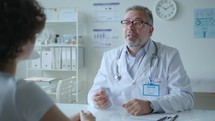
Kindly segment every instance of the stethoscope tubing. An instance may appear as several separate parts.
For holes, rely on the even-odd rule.
[[[157,68],[159,65],[160,59],[158,55],[158,48],[156,42],[152,41],[153,42],[155,47],[155,51],[152,55],[150,63],[150,77],[148,78],[152,78],[151,75],[151,69],[153,64],[153,60],[157,59],[157,66],[156,64]],[[116,60],[115,66],[116,68],[115,67],[116,71],[114,77],[114,78],[116,81],[120,81],[121,79],[121,75],[119,73],[118,64],[117,66],[117,61],[120,57],[122,53],[122,49],[120,53],[119,54],[119,55]]]

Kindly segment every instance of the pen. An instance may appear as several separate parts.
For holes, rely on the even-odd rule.
[[[166,116],[163,117],[157,120],[158,121],[166,121],[164,120],[168,117]]]
[[[152,80],[150,76],[149,79],[149,83],[152,84]]]
[[[179,116],[177,115],[173,116],[169,121],[175,121],[175,119]]]

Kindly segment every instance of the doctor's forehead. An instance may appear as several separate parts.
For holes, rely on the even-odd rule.
[[[144,12],[145,11],[137,10],[131,10],[129,11],[125,14],[124,19],[133,20],[138,19],[142,19],[142,20],[146,18],[146,16]]]

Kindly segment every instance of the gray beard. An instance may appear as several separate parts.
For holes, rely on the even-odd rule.
[[[138,39],[134,42],[129,42],[125,41],[126,45],[129,47],[136,47],[134,48],[138,47],[141,47],[142,45],[141,44],[141,40]]]

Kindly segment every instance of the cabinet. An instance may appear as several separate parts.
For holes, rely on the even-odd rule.
[[[38,35],[34,50],[34,53],[39,54],[36,58],[32,56],[34,59],[27,61],[27,73],[26,71],[27,78],[32,77],[39,77],[43,78],[45,77],[50,78],[54,78],[57,80],[62,81],[66,80],[71,79],[72,86],[73,90],[72,94],[73,102],[80,102],[79,97],[83,93],[85,77],[84,58],[84,53],[85,43],[84,39],[85,33],[85,28],[84,19],[81,13],[79,13],[77,9],[63,8],[56,8],[48,10],[54,10],[50,12],[58,12],[56,13],[48,13],[47,21],[44,30]],[[56,94],[56,89],[52,89],[48,92],[51,96]],[[62,18],[57,18],[53,19],[54,14]],[[56,88],[57,84],[55,87]]]

